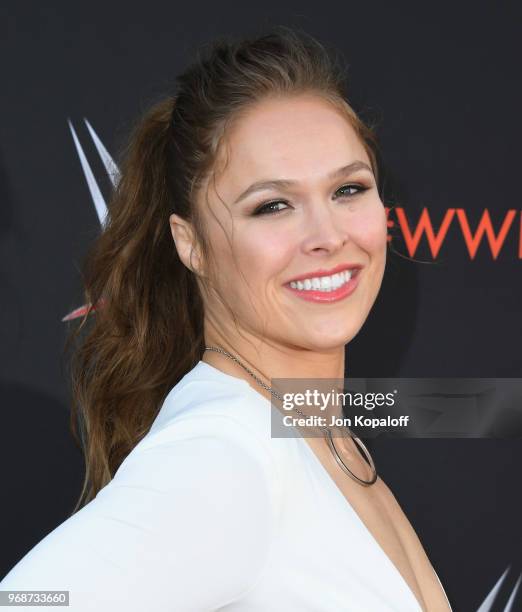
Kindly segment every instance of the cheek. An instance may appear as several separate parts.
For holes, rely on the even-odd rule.
[[[274,283],[283,282],[283,272],[291,263],[293,252],[292,248],[293,240],[289,238],[288,228],[275,228],[273,223],[264,225],[261,221],[250,226],[237,224],[229,235],[232,241],[232,249],[229,241],[221,235],[213,244],[216,260],[215,265],[218,282],[219,291],[236,310],[243,312],[244,307],[251,310],[252,302],[259,306],[267,302],[272,303]]]
[[[351,239],[372,258],[377,258],[385,256],[387,243],[387,222],[385,210],[379,200],[375,205],[366,207],[359,215],[352,216],[349,221],[349,230]]]
[[[249,279],[250,284],[257,283],[264,283],[268,280],[280,276],[282,270],[286,268],[291,260],[292,251],[292,241],[289,237],[287,231],[283,233],[276,230],[273,225],[270,229],[262,227],[262,223],[258,223],[255,231],[243,232],[240,239],[236,240],[235,247],[238,262],[243,272]]]

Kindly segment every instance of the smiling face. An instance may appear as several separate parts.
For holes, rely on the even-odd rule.
[[[318,96],[302,94],[296,97],[266,99],[249,108],[232,126],[227,139],[226,164],[222,153],[215,177],[210,183],[207,196],[204,189],[199,196],[217,271],[216,285],[221,297],[236,315],[241,332],[252,338],[263,338],[273,347],[329,352],[341,348],[357,334],[366,319],[379,291],[385,267],[387,235],[385,210],[379,196],[369,157],[348,120],[328,102]],[[322,272],[353,265],[361,267],[353,280],[331,293],[313,281],[291,286],[288,282],[301,277],[318,277]],[[238,337],[230,316],[213,291],[204,292],[206,319],[227,338]],[[287,183],[266,185],[260,190],[247,189],[255,183],[283,180]],[[297,290],[313,287],[319,291]]]

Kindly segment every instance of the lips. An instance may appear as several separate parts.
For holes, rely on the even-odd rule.
[[[347,270],[354,270],[352,271],[360,270],[363,266],[357,263],[343,263],[345,264],[340,264],[328,270],[324,269],[320,269],[313,271],[294,277],[285,283],[287,285],[291,282],[302,281],[306,279],[318,278],[326,276],[330,276],[337,273]]]
[[[351,278],[333,289],[314,289],[310,288],[310,281],[300,282],[291,281],[283,286],[295,296],[306,301],[326,304],[338,302],[347,298],[355,291],[359,284],[360,278],[360,267],[352,268]],[[309,286],[305,288],[303,284]],[[301,285],[300,289],[297,285]]]

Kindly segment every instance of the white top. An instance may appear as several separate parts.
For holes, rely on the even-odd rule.
[[[312,450],[302,437],[271,438],[271,403],[246,381],[224,373],[201,360],[168,394],[149,432],[124,460],[113,478],[92,501],[48,534],[13,567],[0,584],[0,590],[69,590],[70,612],[104,611],[119,612],[203,612],[216,610],[250,612],[422,612],[419,604],[404,579],[346,499]],[[17,610],[31,610],[35,607],[17,606]]]

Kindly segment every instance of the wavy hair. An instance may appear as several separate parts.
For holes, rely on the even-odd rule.
[[[81,265],[84,299],[90,308],[67,339],[66,348],[74,341],[71,363],[72,404],[70,428],[85,457],[85,475],[82,490],[73,513],[93,499],[112,478],[124,459],[149,430],[169,390],[200,361],[204,351],[204,301],[194,273],[183,264],[178,255],[169,226],[169,217],[173,212],[191,223],[204,261],[211,261],[210,245],[200,211],[194,197],[213,173],[220,148],[226,139],[228,125],[250,106],[266,97],[314,93],[329,101],[344,113],[368,153],[376,179],[378,175],[377,146],[374,130],[361,120],[347,101],[346,66],[342,60],[306,32],[278,25],[266,33],[237,41],[219,38],[198,52],[196,60],[175,79],[175,93],[159,99],[137,119],[116,158],[121,176],[109,202],[106,226],[90,247]]]

